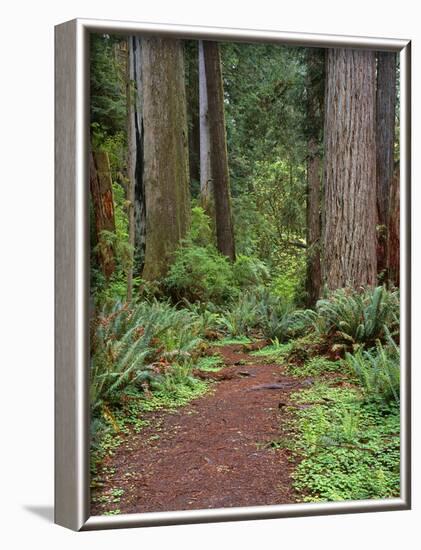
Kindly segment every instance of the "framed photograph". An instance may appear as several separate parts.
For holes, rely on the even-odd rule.
[[[83,530],[410,509],[410,40],[340,36],[78,19],[55,27],[56,115],[55,183],[56,195],[56,309],[55,522],[74,530]]]

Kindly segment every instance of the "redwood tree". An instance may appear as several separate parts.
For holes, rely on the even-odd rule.
[[[308,307],[314,305],[320,295],[321,283],[321,265],[320,256],[321,222],[321,155],[323,124],[324,78],[324,63],[325,59],[324,50],[309,48],[306,53],[307,76],[306,81],[306,96],[307,126],[306,130],[307,146],[307,272],[306,280],[307,300]]]
[[[143,275],[144,280],[154,280],[166,275],[172,254],[186,234],[190,220],[189,171],[188,160],[188,141],[183,47],[181,40],[166,38],[142,38],[141,56],[142,76],[143,126],[144,158],[143,177],[146,201],[146,242]]]
[[[235,247],[233,223],[231,207],[230,188],[224,108],[224,98],[221,65],[219,47],[217,42],[204,41],[203,46],[208,106],[209,133],[211,154],[210,160],[214,197],[217,244],[218,250],[232,261],[235,261]]]
[[[207,87],[205,65],[203,41],[199,41],[198,55],[199,77],[199,107],[200,129],[200,195],[202,205],[206,212],[212,216],[213,210],[212,206],[213,198],[213,190],[211,174],[211,162],[210,139],[209,125],[208,104]]]
[[[129,302],[132,298],[133,284],[133,267],[134,259],[135,237],[134,207],[135,199],[135,175],[136,143],[135,114],[135,107],[133,83],[134,77],[134,58],[133,37],[129,37],[127,41],[127,59],[126,82],[127,125],[127,140],[128,144],[127,151],[127,170],[128,180],[126,192],[126,196],[128,205],[128,242],[130,247],[131,261],[128,268],[127,279],[127,299]]]
[[[399,162],[397,164],[390,189],[389,204],[388,228],[387,251],[387,266],[388,282],[399,287],[400,281],[400,189],[399,166]]]
[[[394,174],[394,156],[395,122],[396,86],[396,52],[377,52],[377,85],[376,108],[376,167],[377,211],[377,271],[382,280],[387,280],[387,246],[389,229],[388,224],[391,190]]]
[[[325,213],[323,270],[325,283],[331,289],[347,286],[375,285],[377,272],[376,249],[376,155],[375,132],[376,72],[375,53],[370,51],[347,49],[329,49],[327,55],[327,79],[324,134],[325,144]]]
[[[189,171],[192,188],[196,188],[196,182],[199,183],[200,179],[200,145],[199,112],[199,87],[198,64],[198,45],[197,41],[186,41],[185,46],[186,84],[187,117],[189,134],[188,146],[189,154]]]

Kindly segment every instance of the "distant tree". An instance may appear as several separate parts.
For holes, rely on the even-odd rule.
[[[327,90],[324,133],[325,145],[325,166],[324,173],[325,183],[324,250],[323,265],[325,282],[330,289],[334,289],[346,286],[375,285],[377,273],[376,248],[376,153],[375,134],[376,72],[375,53],[370,51],[347,49],[329,49],[327,53]]]
[[[213,218],[213,190],[211,172],[211,161],[210,138],[209,124],[208,101],[203,41],[199,41],[198,54],[199,78],[199,108],[200,130],[200,191],[201,203],[205,211]]]
[[[382,280],[387,280],[387,246],[389,229],[388,224],[391,189],[394,176],[395,115],[396,93],[396,52],[377,52],[377,84],[376,107],[376,173],[377,205],[377,269],[379,276]]]
[[[308,150],[307,157],[307,272],[306,280],[307,305],[312,306],[319,299],[322,281],[321,274],[320,248],[321,244],[321,158],[323,123],[324,79],[324,73],[325,51],[320,49],[310,48],[306,52],[307,77],[306,82],[306,102],[307,114],[306,133]]]
[[[230,184],[228,165],[224,104],[224,95],[219,47],[217,42],[203,41],[203,48],[205,65],[206,83],[208,106],[209,131],[211,155],[210,159],[215,209],[215,217],[217,244],[218,250],[232,261],[235,261],[235,246],[233,221],[231,207]]]
[[[132,257],[127,279],[128,285],[127,296],[131,300],[133,273],[142,273],[145,251],[146,214],[145,209],[145,193],[143,177],[143,167],[144,161],[143,154],[143,114],[141,90],[142,86],[142,70],[140,56],[141,46],[140,37],[130,36],[127,41],[126,101],[127,111],[127,167],[128,183],[126,193],[128,204],[128,223],[129,243]]]
[[[189,189],[188,142],[183,45],[180,40],[165,38],[142,38],[141,56],[142,80],[144,163],[143,177],[146,201],[146,241],[144,267],[142,276],[146,280],[154,280],[166,275],[172,255],[187,232],[190,222],[190,196]]]

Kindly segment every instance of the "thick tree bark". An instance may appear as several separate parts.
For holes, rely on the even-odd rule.
[[[346,49],[329,49],[327,55],[327,92],[325,112],[325,213],[323,269],[325,282],[331,290],[349,285],[356,288],[362,285],[375,285],[377,272],[376,249],[376,201],[375,96],[376,73],[375,54],[370,51]]]
[[[387,280],[387,252],[388,230],[389,202],[394,172],[395,111],[396,95],[396,52],[377,52],[377,86],[376,109],[376,166],[377,204],[377,270],[381,280]]]
[[[217,42],[203,42],[208,103],[209,134],[210,138],[212,182],[214,193],[216,232],[218,250],[232,261],[235,261],[235,247],[233,221],[232,217],[226,136],[223,87],[221,67],[219,47]]]
[[[135,199],[136,167],[136,135],[135,112],[135,95],[136,91],[134,88],[134,52],[133,37],[130,36],[127,40],[127,59],[126,82],[127,127],[127,140],[128,144],[127,153],[127,167],[128,183],[126,191],[126,195],[128,207],[128,239],[131,256],[127,274],[127,301],[132,300],[133,282],[133,271],[135,243],[135,217],[134,213]]]
[[[307,94],[307,145],[308,149],[307,160],[307,272],[306,278],[307,306],[310,307],[314,305],[320,296],[322,280],[320,255],[321,225],[321,158],[320,154],[323,126],[324,74],[324,50],[312,49],[307,49],[307,80],[306,84]]]
[[[203,41],[199,41],[199,96],[200,137],[200,192],[202,208],[212,217],[214,216],[212,179],[211,174],[211,162],[210,139],[209,129],[208,106],[207,88],[204,55]]]
[[[113,201],[112,181],[108,155],[104,152],[90,152],[90,186],[95,225],[98,247],[98,260],[105,277],[109,278],[115,270],[115,262],[113,247],[105,241],[102,235],[102,231],[115,232],[114,206]]]
[[[307,272],[306,278],[307,304],[308,307],[313,306],[319,298],[320,294],[322,281],[320,251],[321,228],[320,211],[321,182],[320,179],[321,161],[319,151],[319,145],[315,138],[310,138],[308,142],[307,178],[308,182],[307,199]]]
[[[143,278],[148,281],[158,279],[166,274],[174,251],[185,236],[190,224],[190,203],[187,143],[188,144],[183,46],[181,40],[161,38],[143,38],[141,51],[144,139],[144,179],[146,202],[146,245]]]
[[[189,170],[191,182],[200,182],[200,133],[199,110],[199,85],[198,66],[197,43],[194,44],[186,55],[186,60],[188,72],[186,93],[187,97],[187,109],[189,136]]]
[[[134,274],[139,275],[142,273],[144,263],[146,242],[146,204],[144,174],[144,134],[143,111],[142,84],[142,71],[141,52],[142,42],[139,37],[133,36],[132,39],[133,62],[131,70],[131,77],[133,82],[134,92],[133,99],[132,128],[134,143],[134,160],[132,177],[134,178]]]
[[[396,286],[400,286],[400,190],[399,163],[395,170],[395,174],[390,187],[389,209],[388,218],[388,229],[387,252],[387,260],[388,282]]]

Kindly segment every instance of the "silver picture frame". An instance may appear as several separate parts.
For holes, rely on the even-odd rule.
[[[55,26],[55,33],[55,523],[75,531],[195,523],[399,510],[408,510],[411,506],[411,369],[410,362],[411,312],[411,40],[268,31],[85,19],[76,19]],[[89,35],[93,32],[171,36],[222,41],[267,42],[298,46],[348,47],[399,52],[400,56],[401,242],[401,497],[392,499],[264,506],[150,513],[110,516],[90,516],[89,473],[89,242],[88,196],[89,192],[88,169],[89,113]]]

